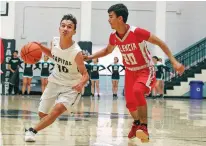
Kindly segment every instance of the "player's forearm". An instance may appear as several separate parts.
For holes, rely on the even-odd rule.
[[[91,59],[100,58],[105,56],[111,53],[112,52],[109,52],[107,48],[105,48],[91,55],[90,56]]]
[[[157,44],[168,57],[172,64],[176,61],[175,57],[173,56],[170,50],[167,45],[163,42],[158,44]]]
[[[87,70],[86,72],[82,74],[82,77],[80,82],[84,85],[86,84],[89,79],[89,76]]]
[[[47,56],[52,57],[51,51],[52,50],[42,45],[40,45],[41,47],[42,52],[46,54]]]

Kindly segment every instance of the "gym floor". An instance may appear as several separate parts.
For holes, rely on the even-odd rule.
[[[0,145],[3,146],[25,146],[29,145],[36,146],[137,146],[141,145],[148,146],[206,146],[206,100],[174,99],[147,99],[148,105],[148,125],[150,136],[150,142],[146,144],[142,144],[138,139],[128,140],[127,135],[131,127],[132,119],[125,106],[125,102],[124,97],[120,97],[116,100],[113,100],[112,96],[101,96],[100,100],[87,97],[82,98],[77,106],[70,111],[66,112],[50,126],[37,134],[35,143],[28,143],[24,142],[24,129],[35,125],[39,120],[37,112],[40,96],[22,96],[20,95],[16,96],[1,96],[1,122]]]

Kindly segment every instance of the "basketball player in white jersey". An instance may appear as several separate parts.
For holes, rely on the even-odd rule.
[[[89,76],[85,67],[83,59],[82,51],[76,42],[71,39],[76,32],[77,19],[73,15],[69,14],[70,15],[64,15],[60,23],[59,31],[60,35],[60,38],[53,38],[52,45],[51,49],[45,47],[38,43],[41,47],[42,51],[43,52],[54,59],[55,67],[48,79],[48,84],[46,88],[41,97],[41,101],[38,110],[39,110],[39,114],[41,121],[35,126],[25,131],[25,142],[35,142],[35,135],[36,133],[52,124],[56,119],[58,117],[72,106],[78,103],[81,96],[80,94],[83,87],[85,83],[89,80]],[[50,112],[50,110],[53,106],[53,108]]]

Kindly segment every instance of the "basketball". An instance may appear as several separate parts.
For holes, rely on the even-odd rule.
[[[40,46],[37,44],[32,42],[30,43],[29,43],[22,47],[20,55],[22,59],[23,59],[25,63],[31,64],[35,64],[36,63],[40,60],[42,56],[42,52]]]

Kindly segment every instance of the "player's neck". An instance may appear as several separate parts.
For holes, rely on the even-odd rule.
[[[74,43],[75,42],[71,39],[67,40],[69,39],[65,39],[60,37],[60,46],[62,50],[70,48]]]
[[[129,25],[125,24],[124,25],[120,25],[116,30],[117,31],[117,35],[121,38],[123,38],[127,31],[128,31],[129,27]]]

